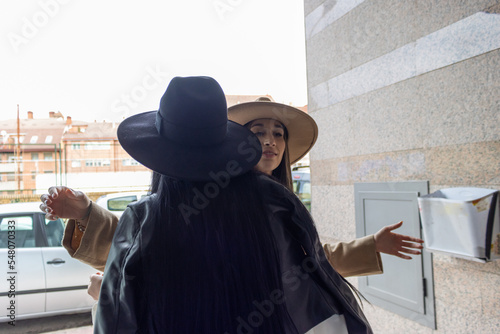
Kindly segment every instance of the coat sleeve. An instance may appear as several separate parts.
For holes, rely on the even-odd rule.
[[[344,277],[370,275],[383,273],[383,267],[380,255],[375,249],[375,244],[373,234],[362,238],[356,239],[350,242],[341,242],[333,245],[329,244],[325,244],[323,248],[329,263]]]
[[[113,237],[119,219],[112,213],[97,205],[93,205],[85,232],[82,237],[78,248],[74,249],[71,246],[71,241],[73,237],[73,233],[75,226],[75,220],[71,219],[68,222],[65,229],[63,239],[63,245],[72,257],[97,269],[103,272]]]
[[[370,275],[383,273],[383,268],[380,255],[375,249],[375,245],[373,235],[371,235],[345,243],[339,243],[333,246],[328,244],[324,245],[322,250],[331,266],[344,277]],[[314,225],[312,218],[300,201],[294,194],[272,181],[267,177],[261,176],[262,184],[265,196],[265,201],[273,213],[283,210],[293,212],[297,221],[309,221]],[[307,234],[297,230],[295,232],[301,234],[306,238]],[[321,243],[313,245],[321,250]]]
[[[138,312],[140,312],[139,301],[140,290],[139,275],[141,263],[140,234],[140,222],[133,210],[129,207],[125,211],[122,216],[115,235],[110,249],[102,284],[96,314],[96,320],[94,326],[94,333],[101,333],[105,334],[118,333],[136,333],[138,330]]]

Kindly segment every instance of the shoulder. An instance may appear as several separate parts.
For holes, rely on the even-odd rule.
[[[157,194],[151,194],[151,195],[145,196],[138,201],[128,204],[126,211],[130,210],[134,215],[138,217],[142,217],[149,214],[155,206]]]
[[[265,203],[284,208],[289,209],[295,205],[298,199],[295,194],[286,187],[271,177],[265,174],[259,174],[257,178],[262,195]]]
[[[282,184],[277,181],[272,177],[266,174],[258,172],[257,174],[256,172],[258,182],[260,187],[264,188],[267,190],[282,192],[287,189]]]
[[[140,200],[129,204],[121,216],[115,235],[119,240],[133,240],[138,232],[142,230],[144,225],[147,225],[154,220],[153,218],[155,214],[154,206],[154,197],[150,196],[146,196]]]

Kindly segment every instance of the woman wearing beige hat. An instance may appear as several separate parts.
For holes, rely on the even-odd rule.
[[[272,175],[292,191],[291,165],[297,162],[307,154],[316,142],[318,131],[317,125],[313,118],[306,113],[289,105],[273,102],[268,97],[261,97],[255,101],[237,104],[228,108],[228,115],[229,119],[245,126],[257,135],[262,145],[263,155],[256,168],[260,171]],[[347,243],[342,242],[334,245],[325,244],[324,249],[330,262],[335,269],[344,276],[353,276],[379,274],[383,272],[380,252],[396,256],[405,259],[411,259],[406,253],[416,255],[420,254],[422,239],[393,233],[394,229],[401,227],[402,221],[385,227],[374,235],[370,235]]]

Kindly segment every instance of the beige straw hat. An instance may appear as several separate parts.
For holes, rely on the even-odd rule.
[[[228,119],[237,123],[244,125],[256,119],[274,119],[279,121],[286,127],[288,134],[288,139],[287,143],[289,152],[290,163],[292,164],[298,161],[310,151],[316,141],[318,133],[317,125],[313,118],[306,113],[294,107],[280,103],[272,102],[267,97],[263,97],[251,102],[241,103],[228,108]]]

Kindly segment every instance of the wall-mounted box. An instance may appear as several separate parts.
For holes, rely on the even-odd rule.
[[[494,189],[474,188],[447,188],[418,198],[419,207],[426,249],[430,251],[443,253],[480,262],[486,262],[500,258],[500,226],[499,191]]]

